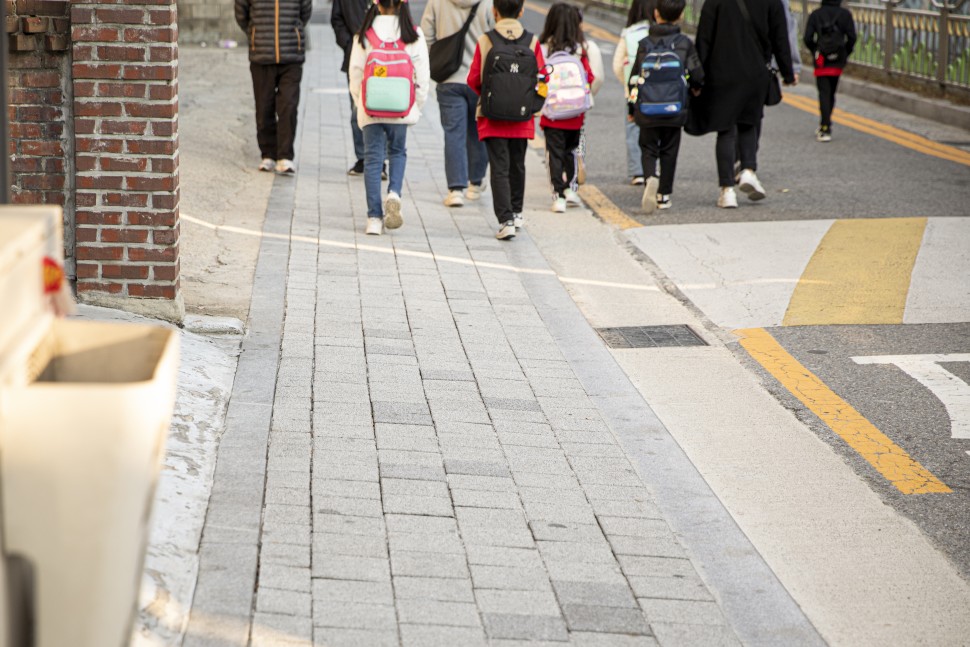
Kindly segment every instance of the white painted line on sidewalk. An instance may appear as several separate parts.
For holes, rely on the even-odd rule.
[[[949,217],[945,218],[929,218],[912,274],[903,323],[956,323],[970,321],[970,219],[966,218]]]
[[[181,214],[180,218],[185,221],[214,230],[250,236],[299,242],[322,246],[404,256],[471,266],[482,269],[493,269],[525,274],[553,276],[565,284],[585,285],[639,291],[660,292],[657,286],[604,281],[559,276],[553,270],[524,268],[505,264],[480,261],[457,257],[437,255],[432,253],[383,247],[354,243],[346,243],[304,236],[268,233],[229,225],[216,225],[186,214]]]

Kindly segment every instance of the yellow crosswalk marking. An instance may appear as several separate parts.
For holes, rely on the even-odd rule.
[[[734,331],[741,337],[741,346],[790,392],[901,492],[908,494],[949,493],[953,491],[890,439],[791,355],[765,329],[757,328]]]
[[[622,230],[634,228],[643,227],[641,223],[628,216],[594,185],[588,183],[580,186],[578,193],[588,207],[592,210],[605,222],[613,225]]]
[[[809,261],[791,297],[783,322],[784,326],[805,325],[861,324],[902,324],[913,269],[927,222],[927,218],[887,218],[878,219],[839,220],[833,223]]]

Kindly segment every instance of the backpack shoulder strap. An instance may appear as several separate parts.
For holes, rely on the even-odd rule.
[[[377,35],[374,29],[372,28],[366,32],[366,36],[368,41],[372,48],[379,48],[383,42]]]

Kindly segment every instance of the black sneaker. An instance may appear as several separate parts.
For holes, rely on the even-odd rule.
[[[388,167],[386,162],[385,162],[382,168],[381,179],[385,181],[388,179]]]
[[[358,176],[363,175],[364,171],[364,160],[357,160],[355,164],[348,170],[347,175],[352,176]]]

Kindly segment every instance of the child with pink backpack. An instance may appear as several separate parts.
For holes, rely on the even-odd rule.
[[[545,137],[547,165],[553,189],[552,212],[565,213],[567,204],[579,206],[581,202],[573,187],[577,167],[575,159],[586,112],[592,107],[592,85],[595,79],[581,25],[582,19],[579,9],[564,3],[556,3],[550,7],[540,39],[546,66],[549,71],[546,100],[543,106],[540,122]]]
[[[366,235],[380,235],[384,228],[395,229],[403,225],[401,198],[406,162],[406,145],[407,127],[417,124],[430,87],[428,48],[422,33],[413,23],[406,0],[375,0],[366,13],[360,31],[355,39],[349,63],[349,86],[357,109],[358,123],[363,133],[365,150],[364,174],[367,208]],[[388,159],[388,193],[382,204],[381,198],[381,179],[386,151]]]

